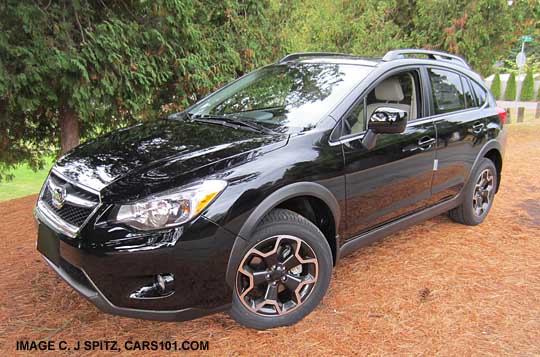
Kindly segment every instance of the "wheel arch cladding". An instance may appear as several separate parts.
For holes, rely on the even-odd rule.
[[[276,208],[283,208],[294,212],[304,217],[320,229],[327,241],[332,252],[333,264],[335,265],[337,261],[338,243],[336,237],[337,231],[335,219],[331,210],[325,202],[319,198],[312,196],[297,196],[280,203]]]
[[[497,193],[500,186],[500,185],[503,161],[502,160],[502,156],[499,150],[495,148],[491,148],[493,149],[489,149],[485,154],[484,157],[489,159],[494,163],[497,173],[497,179],[498,177],[496,191]]]
[[[500,158],[500,166],[497,166],[497,163],[494,163],[497,169],[498,179],[498,184],[497,191],[499,187],[501,179],[501,172],[499,171],[499,167],[502,171],[502,147],[500,142],[496,139],[491,139],[485,144],[477,155],[474,162],[471,167],[469,174],[468,180],[483,158],[487,158],[493,161],[494,156]]]
[[[337,235],[337,227],[339,227],[341,214],[339,204],[334,195],[326,188],[319,184],[311,182],[298,182],[281,188],[270,195],[260,204],[255,208],[243,225],[234,243],[228,262],[226,278],[228,284],[232,287],[234,286],[235,276],[238,265],[242,259],[242,255],[250,241],[252,234],[261,220],[270,212],[276,208],[285,208],[295,212],[305,217],[317,226],[323,233],[330,246],[335,264],[339,258],[339,243]]]

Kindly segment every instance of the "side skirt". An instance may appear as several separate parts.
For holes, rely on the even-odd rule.
[[[360,248],[367,246],[387,236],[411,226],[429,219],[436,216],[444,213],[458,206],[462,201],[462,195],[460,195],[405,217],[396,220],[355,237],[341,246],[340,251],[340,256],[342,257],[355,251]]]

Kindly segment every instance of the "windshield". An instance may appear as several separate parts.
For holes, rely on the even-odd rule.
[[[188,112],[193,116],[227,116],[254,121],[258,123],[293,128],[306,128],[314,125],[340,100],[371,71],[372,67],[343,64],[283,64],[267,66],[253,72],[194,105]]]

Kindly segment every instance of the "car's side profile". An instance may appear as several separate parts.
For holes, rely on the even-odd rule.
[[[457,222],[474,226],[485,220],[500,183],[505,141],[505,112],[495,106],[495,102],[482,80],[461,58],[441,52],[421,50],[394,50],[378,61],[331,53],[294,54],[248,74],[166,120],[133,126],[81,145],[56,162],[40,194],[35,212],[39,224],[38,249],[52,268],[73,287],[107,313],[160,320],[184,320],[228,309],[233,318],[248,327],[263,329],[295,323],[317,307],[329,286],[332,269],[343,255],[408,226],[446,212]]]

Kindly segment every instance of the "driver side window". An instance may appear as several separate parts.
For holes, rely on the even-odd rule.
[[[387,78],[381,82],[364,98],[355,104],[345,117],[343,123],[342,136],[360,133],[366,130],[366,124],[375,110],[381,107],[390,107],[406,111],[408,120],[414,120],[421,117],[419,114],[420,101],[419,76],[417,71],[410,71],[397,74]]]

